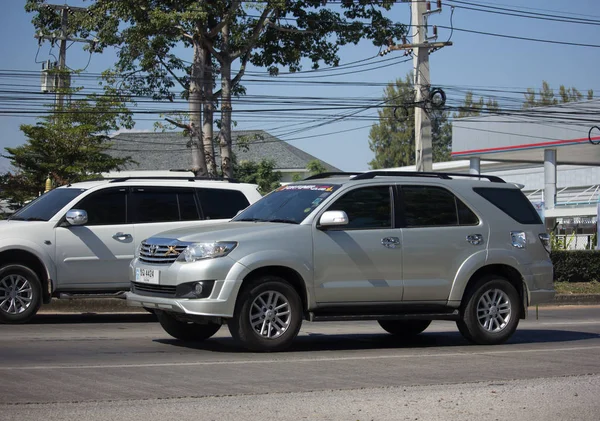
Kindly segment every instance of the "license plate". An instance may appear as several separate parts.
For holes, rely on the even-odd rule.
[[[160,272],[159,270],[151,269],[136,268],[136,282],[139,282],[155,284],[159,284],[159,276]]]

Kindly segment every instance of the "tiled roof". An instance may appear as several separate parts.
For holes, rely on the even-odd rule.
[[[131,156],[138,164],[128,164],[124,169],[133,170],[158,170],[187,169],[191,168],[191,155],[190,150],[186,145],[189,139],[183,136],[183,132],[124,132],[112,137],[113,147],[106,152],[115,157],[122,157]],[[259,162],[263,159],[271,159],[275,161],[275,169],[280,170],[304,170],[309,162],[317,158],[261,130],[252,131],[232,131],[232,138],[233,151],[238,162],[247,161]],[[329,171],[340,171],[339,169],[320,160]],[[215,154],[219,156],[218,147]]]

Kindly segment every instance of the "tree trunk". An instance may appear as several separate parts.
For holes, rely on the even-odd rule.
[[[231,60],[229,48],[229,24],[224,24],[222,31],[222,36],[223,46],[221,54],[222,55],[221,72],[221,128],[219,138],[219,142],[221,158],[221,170],[224,177],[232,178],[233,174],[231,138],[231,112],[232,108],[231,103]]]
[[[204,71],[204,50],[196,40],[194,43],[194,52],[189,91],[189,119],[192,159],[192,170],[196,176],[204,176],[208,175],[206,161],[202,140],[202,125],[201,120],[202,106],[202,90]]]
[[[211,55],[209,51],[205,49],[204,74],[203,105],[203,145],[208,173],[211,176],[217,176],[218,174],[215,157],[215,151],[213,139],[214,134],[213,131],[214,113],[213,96],[213,73],[212,68]]]

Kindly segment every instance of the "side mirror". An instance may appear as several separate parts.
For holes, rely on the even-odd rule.
[[[67,212],[66,216],[66,220],[69,225],[76,226],[83,225],[88,222],[88,216],[86,210],[72,209]]]
[[[318,224],[322,227],[339,226],[347,225],[349,223],[349,219],[347,215],[344,211],[325,211],[321,216]]]

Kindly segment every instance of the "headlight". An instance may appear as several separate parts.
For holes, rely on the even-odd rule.
[[[184,262],[193,262],[204,259],[222,257],[227,255],[237,246],[237,242],[215,242],[213,243],[195,243],[191,244],[181,253],[177,259],[177,261]]]

